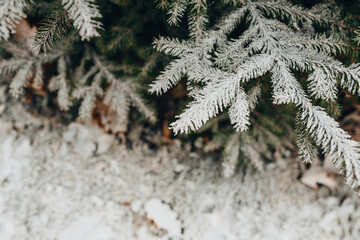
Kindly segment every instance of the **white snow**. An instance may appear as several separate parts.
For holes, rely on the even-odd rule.
[[[99,240],[116,239],[117,234],[111,227],[107,226],[102,223],[102,219],[97,216],[91,216],[84,215],[77,219],[69,226],[60,233],[57,239],[60,240],[70,240],[68,239],[75,240]]]
[[[108,150],[101,154],[90,152],[84,155],[79,154],[80,145],[94,143],[99,145],[99,139],[104,134],[90,126],[76,124],[50,131],[46,128],[30,132],[12,130],[11,125],[0,120],[0,240],[42,240],[46,239],[69,240],[191,240],[294,240],[315,239],[319,240],[360,239],[360,203],[358,197],[346,191],[344,187],[331,195],[326,188],[320,188],[317,192],[305,186],[298,181],[290,166],[282,168],[272,165],[263,172],[248,173],[244,176],[239,174],[227,179],[221,177],[221,170],[217,164],[208,159],[195,158],[196,154],[190,155],[178,146],[170,146],[154,152],[145,144],[131,139],[133,142],[132,151],[111,141],[105,143]]]
[[[72,143],[76,152],[85,158],[89,157],[95,154],[102,154],[108,151],[115,140],[114,136],[105,133],[100,129],[96,127],[91,127],[77,123],[73,123],[69,125],[69,126],[67,131],[63,133],[63,138],[65,142]]]
[[[177,213],[171,210],[170,206],[169,205],[164,203],[159,199],[149,199],[145,204],[145,211],[148,218],[152,219],[155,223],[160,229],[164,229],[168,233],[169,237],[180,237],[181,233],[181,224],[177,219]]]

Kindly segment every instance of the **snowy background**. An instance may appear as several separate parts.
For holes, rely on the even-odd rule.
[[[149,144],[139,140],[146,130],[141,128],[132,130],[127,137],[132,147],[121,145],[114,136],[106,134],[95,126],[77,123],[73,123],[66,127],[51,120],[38,118],[26,112],[20,105],[12,106],[12,112],[0,116],[0,240],[28,239],[35,240],[84,240],[137,239],[146,240],[185,239],[206,240],[265,239],[270,240],[315,239],[319,240],[360,239],[360,198],[346,189],[341,183],[342,179],[337,179],[341,186],[336,190],[329,190],[336,182],[324,183],[328,188],[323,186],[316,190],[304,185],[298,178],[298,167],[297,160],[280,158],[274,163],[267,164],[263,172],[248,171],[229,178],[221,177],[221,164],[215,159],[190,151],[178,141],[165,147],[151,148]],[[156,141],[160,136],[149,134],[149,139]]]

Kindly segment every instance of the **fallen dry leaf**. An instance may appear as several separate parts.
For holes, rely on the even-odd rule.
[[[328,171],[324,168],[321,167],[317,165],[313,165],[310,169],[306,170],[304,174],[301,179],[301,182],[306,185],[316,190],[318,189],[318,184],[321,184],[325,186],[331,190],[335,190],[339,187],[335,179],[336,175],[333,173]]]
[[[14,32],[13,38],[18,41],[20,41],[24,39],[24,38],[28,38],[32,36],[36,33],[37,29],[36,26],[31,27],[29,23],[26,19],[21,19],[15,29],[15,34]]]
[[[100,99],[98,99],[95,104],[95,106],[93,116],[93,123],[94,123],[100,126],[105,132],[110,133],[117,134],[121,135],[127,132],[128,125],[128,121],[127,120],[123,121],[120,121],[117,112],[106,104]]]
[[[165,123],[164,122],[162,130],[162,134],[164,141],[171,144],[172,142],[173,144],[173,140],[171,138],[171,132],[167,124]]]
[[[27,48],[30,49],[31,49],[32,43],[33,40],[34,42],[34,38],[32,38],[33,35],[34,37],[37,31],[37,27],[35,26],[31,27],[29,23],[26,19],[21,19],[15,29],[15,32],[13,36],[13,39],[19,42],[23,42],[25,43]]]

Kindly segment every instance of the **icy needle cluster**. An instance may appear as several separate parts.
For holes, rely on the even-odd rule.
[[[237,8],[225,17],[211,29],[205,29],[206,24],[199,23],[200,17],[190,17],[190,39],[181,41],[177,39],[160,38],[155,41],[157,49],[175,57],[151,86],[151,92],[164,93],[178,82],[181,78],[186,77],[190,95],[193,99],[186,108],[171,125],[175,133],[187,133],[198,129],[227,108],[230,120],[238,131],[245,131],[249,128],[251,106],[255,104],[250,99],[244,88],[251,81],[267,74],[271,76],[273,104],[294,104],[298,112],[299,139],[302,156],[310,155],[306,151],[311,148],[300,144],[312,144],[311,139],[330,157],[340,172],[344,174],[349,185],[354,188],[358,188],[360,183],[360,160],[359,143],[351,140],[349,134],[340,128],[338,123],[322,108],[313,104],[312,99],[322,99],[330,102],[336,100],[338,86],[354,94],[359,93],[360,73],[360,63],[345,66],[333,57],[336,54],[343,53],[349,50],[346,44],[326,34],[316,34],[315,26],[336,28],[336,22],[327,16],[315,14],[316,10],[306,10],[299,6],[295,6],[285,1],[247,1],[236,4]],[[295,71],[309,74],[306,82],[307,90],[304,89],[294,74]],[[238,37],[229,39],[240,23],[245,23],[247,27]],[[190,0],[187,4],[175,5],[181,8],[189,7],[195,10],[197,5]],[[177,14],[181,16],[183,11],[176,9]],[[174,5],[182,1],[174,1]],[[170,19],[177,19],[171,15]]]

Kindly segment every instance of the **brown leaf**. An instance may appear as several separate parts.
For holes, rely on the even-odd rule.
[[[321,184],[325,186],[331,190],[335,190],[339,187],[335,179],[336,175],[317,165],[313,165],[311,168],[306,171],[305,172],[301,179],[301,182],[306,185],[316,190],[318,189],[318,184]]]
[[[127,132],[128,122],[129,121],[120,121],[117,112],[102,101],[102,99],[97,99],[95,105],[95,107],[93,113],[93,123],[100,126],[105,132],[110,133],[117,134],[121,135]]]
[[[173,143],[173,139],[169,138],[171,137],[171,132],[167,124],[165,122],[163,125],[162,132],[163,138],[165,142],[169,143]]]
[[[27,49],[32,51],[34,54],[38,54],[30,47],[33,45],[34,38],[31,36],[35,36],[35,35],[37,31],[37,27],[35,26],[31,27],[29,23],[26,19],[21,19],[15,29],[15,34],[14,32],[13,38],[15,41],[22,42]]]
[[[27,39],[32,36],[34,36],[37,30],[36,26],[31,27],[29,23],[26,19],[21,19],[15,29],[16,32],[15,32],[13,36],[14,40],[19,41],[24,40],[22,39]]]

